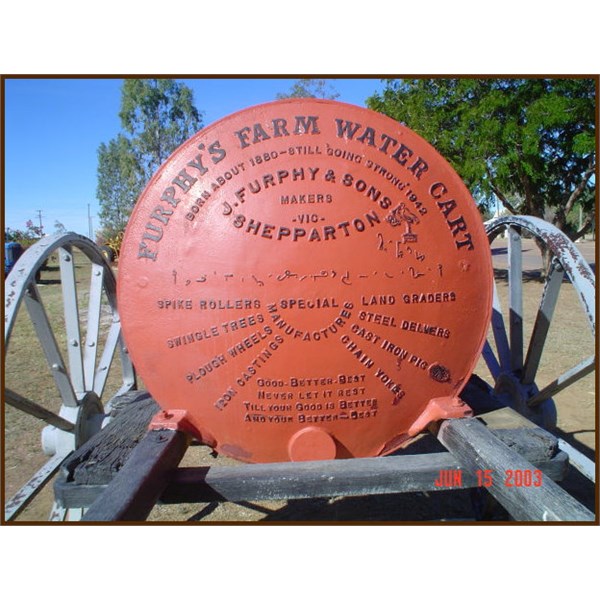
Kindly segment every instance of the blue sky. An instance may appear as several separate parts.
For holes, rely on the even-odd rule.
[[[38,210],[42,210],[42,221],[45,233],[54,233],[56,220],[61,222],[67,230],[89,235],[88,203],[94,231],[100,228],[96,190],[97,149],[100,144],[114,138],[121,129],[118,117],[122,79],[5,79],[5,173],[4,226],[23,230],[28,219],[39,225]],[[274,100],[279,92],[289,91],[295,79],[231,79],[178,79],[193,89],[196,107],[204,113],[203,122],[205,126],[227,115],[252,105]],[[379,79],[348,78],[329,80],[339,94],[339,101],[364,106],[366,98],[384,87]]]

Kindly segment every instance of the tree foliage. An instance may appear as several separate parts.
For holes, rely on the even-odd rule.
[[[190,88],[171,79],[126,79],[123,84],[121,92],[121,105],[119,115],[123,132],[107,144],[103,143],[98,147],[97,196],[100,204],[101,238],[112,238],[121,234],[139,195],[154,173],[170,154],[202,126],[201,116],[194,104],[193,93]]]
[[[171,79],[128,79],[123,82],[121,104],[121,109],[119,115],[123,129],[129,136],[145,184],[173,151],[201,127],[201,116],[194,104],[192,89]]]
[[[295,82],[287,93],[278,93],[276,99],[297,98],[316,98],[336,100],[340,95],[331,84],[326,79],[320,79],[302,78]]]
[[[495,196],[510,213],[534,215],[549,220],[575,240],[589,230],[595,219],[594,199],[596,154],[595,149],[595,80],[590,78],[490,78],[470,79],[422,79],[388,80],[384,91],[369,98],[366,105],[402,122],[428,140],[454,167],[478,200],[489,203]],[[581,226],[569,217],[576,205],[583,208],[585,215]]]
[[[98,177],[97,196],[100,202],[100,220],[102,225],[104,237],[111,237],[124,230],[141,188],[142,181],[138,164],[136,160],[131,141],[120,133],[116,139],[111,140],[108,145],[101,143],[98,149],[98,166],[97,173]]]
[[[43,227],[35,225],[31,219],[25,223],[26,229],[22,230],[9,228],[8,226],[5,230],[5,241],[10,242],[20,242],[24,247],[28,247],[40,239],[43,235]]]

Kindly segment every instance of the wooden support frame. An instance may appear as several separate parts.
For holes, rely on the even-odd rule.
[[[146,431],[148,423],[157,408],[146,392],[131,393],[133,400],[116,420],[75,453],[62,469],[62,476],[55,485],[55,495],[61,506],[88,508],[83,521],[144,521],[157,502],[164,503],[231,501],[235,502],[392,494],[408,492],[430,492],[449,488],[438,486],[441,472],[461,473],[453,489],[476,488],[486,484],[481,474],[487,470],[495,475],[488,490],[516,520],[532,520],[593,521],[595,516],[553,482],[563,478],[568,467],[568,456],[559,450],[556,438],[507,407],[484,415],[485,424],[476,418],[445,421],[437,432],[438,439],[450,452],[439,451],[423,454],[401,454],[387,457],[291,463],[252,464],[229,467],[177,467],[190,441],[184,432],[161,430]],[[538,471],[543,472],[543,485],[539,487],[506,486],[504,474],[507,470]],[[125,465],[114,475],[101,466],[101,462]],[[126,446],[125,455],[119,458],[114,446]],[[93,464],[91,471],[86,464],[86,460]]]

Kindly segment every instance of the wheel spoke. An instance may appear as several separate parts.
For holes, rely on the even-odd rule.
[[[47,361],[64,405],[73,407],[77,407],[77,400],[60,351],[50,324],[38,289],[36,284],[32,282],[29,286],[25,298],[25,303],[45,355]]]
[[[74,259],[71,246],[66,246],[59,249],[59,253],[64,312],[67,340],[68,355],[71,379],[74,390],[79,397],[83,396],[85,390],[84,385],[83,366],[81,346],[81,339],[75,270]]]
[[[522,281],[522,248],[520,231],[513,227],[508,227],[508,257],[509,265],[508,274],[509,296],[509,314],[510,362],[512,371],[519,371],[523,366],[523,301],[522,290],[523,286]]]
[[[506,329],[496,285],[494,283],[493,296],[493,305],[491,321],[493,333],[498,355],[500,366],[503,371],[510,371],[510,349],[506,332]]]
[[[501,368],[488,340],[487,339],[482,350],[482,355],[491,374],[495,382],[496,381],[501,372]]]
[[[114,321],[111,326],[107,336],[103,352],[99,362],[94,381],[94,386],[93,391],[101,398],[106,383],[115,350],[120,339],[121,330],[119,321]]]
[[[28,414],[44,421],[50,425],[52,425],[64,431],[71,432],[75,429],[75,425],[62,417],[34,402],[9,389],[5,389],[5,403]]]
[[[553,260],[550,272],[546,280],[541,300],[529,345],[524,368],[523,378],[522,380],[524,384],[529,384],[534,382],[538,370],[547,335],[554,312],[561,287],[564,272],[559,263]]]
[[[558,439],[558,448],[569,455],[569,465],[574,467],[588,479],[594,483],[596,482],[596,472],[595,463],[586,456],[562,439]]]
[[[92,390],[94,387],[94,380],[100,328],[101,309],[103,288],[104,272],[104,267],[98,264],[92,263],[86,334],[86,339],[84,353],[84,366],[85,390]]]
[[[38,493],[59,468],[62,463],[69,454],[56,454],[13,496],[5,505],[4,517],[7,522],[17,517]]]
[[[594,370],[595,366],[595,356],[592,355],[571,369],[560,376],[528,400],[529,407],[535,407],[545,400],[553,396],[560,391],[571,385]]]

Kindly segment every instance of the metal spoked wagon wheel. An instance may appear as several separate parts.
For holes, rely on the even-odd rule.
[[[575,245],[560,231],[550,224],[535,217],[509,216],[486,222],[486,229],[491,245],[501,233],[507,236],[507,285],[508,307],[504,315],[496,284],[494,292],[491,333],[483,349],[483,357],[494,383],[494,395],[504,403],[547,429],[553,429],[557,423],[557,410],[553,397],[595,370],[595,354],[576,356],[581,349],[560,348],[561,354],[571,356],[572,366],[540,388],[536,382],[544,352],[548,352],[550,330],[561,289],[572,288],[562,293],[575,293],[581,306],[584,317],[577,315],[589,327],[591,342],[595,335],[595,277],[594,273]],[[531,333],[526,344],[523,285],[527,274],[523,267],[523,238],[531,238],[538,246],[543,245],[549,254],[548,267],[538,306],[533,319]],[[595,479],[593,462],[562,441],[562,448],[570,454],[571,459],[589,479]]]
[[[18,480],[23,478],[19,452],[28,432],[21,430],[22,424],[40,423],[43,452],[51,458],[15,493],[7,494],[12,496],[5,505],[5,520],[11,520],[17,517],[50,480],[66,457],[100,429],[110,410],[110,403],[102,400],[136,389],[136,381],[134,369],[122,340],[120,321],[116,304],[116,281],[108,262],[95,244],[85,237],[72,233],[43,238],[23,254],[5,281],[5,415],[5,470],[8,479],[13,470]],[[54,506],[50,519],[74,518]],[[16,447],[16,457],[10,465],[11,444]],[[111,367],[118,359],[121,367],[119,375]],[[48,265],[42,278],[40,272],[43,265]]]

